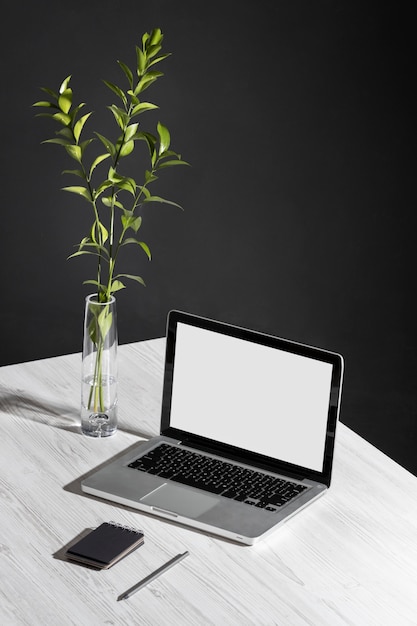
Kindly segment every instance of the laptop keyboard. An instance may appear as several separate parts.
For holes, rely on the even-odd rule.
[[[165,478],[186,485],[194,487],[270,511],[275,511],[305,490],[306,486],[237,465],[178,447],[165,444],[161,444],[128,465],[129,467]]]

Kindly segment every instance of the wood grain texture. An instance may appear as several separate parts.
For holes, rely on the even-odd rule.
[[[265,540],[252,547],[244,547],[81,494],[80,479],[86,473],[141,439],[157,433],[159,424],[164,340],[158,339],[120,347],[119,431],[115,437],[99,440],[84,437],[79,432],[80,355],[71,355],[0,368],[0,408],[1,430],[0,457],[0,621],[1,625],[39,624],[89,626],[97,624],[162,625],[243,625],[396,626],[417,624],[417,479],[343,425],[339,423],[333,482],[329,493]],[[110,520],[140,528],[145,532],[145,545],[109,570],[98,572],[63,560],[64,548],[83,531]],[[174,555],[188,549],[190,557],[126,601],[116,602],[117,596]]]

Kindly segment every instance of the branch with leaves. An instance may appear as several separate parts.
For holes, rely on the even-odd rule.
[[[97,258],[97,278],[83,281],[96,287],[99,302],[108,302],[112,294],[125,287],[124,279],[130,279],[144,285],[144,281],[140,276],[116,272],[116,263],[120,250],[127,245],[137,246],[151,260],[151,253],[147,244],[137,237],[142,224],[142,218],[139,213],[142,206],[153,202],[166,203],[181,208],[179,204],[152,194],[148,187],[156,181],[161,170],[180,165],[188,165],[177,152],[170,149],[171,139],[168,128],[158,121],[155,134],[142,130],[137,120],[143,113],[159,108],[156,104],[141,99],[144,91],[164,74],[154,67],[170,55],[161,53],[163,37],[160,29],[155,29],[150,33],[144,33],[141,47],[136,46],[136,67],[134,72],[125,63],[118,61],[128,87],[123,89],[114,83],[104,80],[105,84],[118,99],[118,103],[108,106],[118,127],[118,136],[114,142],[98,132],[94,132],[94,137],[84,138],[86,125],[93,112],[84,113],[85,102],[74,106],[69,75],[62,83],[58,92],[48,88],[41,88],[51,99],[36,102],[33,106],[48,109],[37,115],[51,118],[61,126],[54,137],[43,142],[61,145],[77,164],[76,169],[66,170],[62,172],[82,179],[82,184],[63,187],[65,191],[81,196],[92,207],[93,221],[89,234],[83,238],[70,258],[91,254]],[[121,173],[126,157],[132,154],[138,141],[145,142],[149,153],[149,162],[144,171],[142,180],[138,183],[135,178]],[[88,158],[90,144],[97,141],[106,150],[96,156]],[[110,161],[106,175],[99,178],[98,173]]]

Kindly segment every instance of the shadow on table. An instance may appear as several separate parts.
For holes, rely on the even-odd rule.
[[[32,393],[26,393],[20,389],[11,389],[0,386],[0,411],[25,419],[34,421],[54,427],[74,432],[79,432],[80,419],[79,414],[79,408],[68,403],[60,402],[50,398],[38,396]]]
[[[52,398],[38,396],[32,393],[26,393],[17,388],[13,389],[0,385],[0,412],[12,415],[21,418],[34,421],[46,425],[76,433],[81,435],[80,422],[80,405],[75,406],[69,403],[59,402]],[[141,432],[136,429],[126,427],[120,422],[118,426],[118,431],[133,435],[137,437],[147,439],[156,434],[152,432]]]
[[[98,568],[87,564],[72,560],[67,556],[67,550],[77,543],[79,541],[91,533],[95,529],[91,528],[85,528],[84,530],[53,554],[53,558],[76,565],[84,567],[95,570],[100,569]]]

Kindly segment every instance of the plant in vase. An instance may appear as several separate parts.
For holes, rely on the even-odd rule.
[[[47,110],[37,115],[51,118],[60,126],[54,138],[44,141],[62,146],[69,157],[76,161],[76,168],[62,172],[80,179],[79,184],[63,187],[65,191],[81,196],[90,206],[93,218],[91,228],[70,258],[88,255],[96,258],[96,276],[83,282],[95,286],[95,293],[86,298],[82,385],[82,432],[94,436],[105,436],[115,433],[117,426],[117,379],[116,364],[117,334],[115,300],[114,294],[125,287],[126,279],[145,285],[141,276],[115,271],[118,257],[122,247],[134,245],[151,260],[150,247],[137,236],[143,222],[140,211],[143,206],[151,202],[166,203],[181,208],[179,204],[152,194],[149,188],[155,182],[162,169],[188,164],[170,146],[171,140],[168,128],[158,121],[155,133],[142,130],[138,120],[144,113],[159,108],[156,104],[142,99],[142,93],[164,74],[154,68],[170,54],[161,54],[163,36],[159,28],[143,35],[140,46],[136,46],[136,62],[134,72],[123,62],[117,61],[127,85],[125,89],[109,81],[103,81],[119,102],[106,107],[111,111],[118,130],[115,142],[96,131],[88,138],[84,137],[92,112],[84,112],[85,103],[74,105],[69,76],[65,79],[57,92],[48,88],[41,88],[50,97],[33,105]],[[148,160],[141,179],[126,174],[124,169],[131,160],[126,158],[134,152],[137,142],[144,142],[147,147]],[[93,154],[91,144],[102,147]]]

